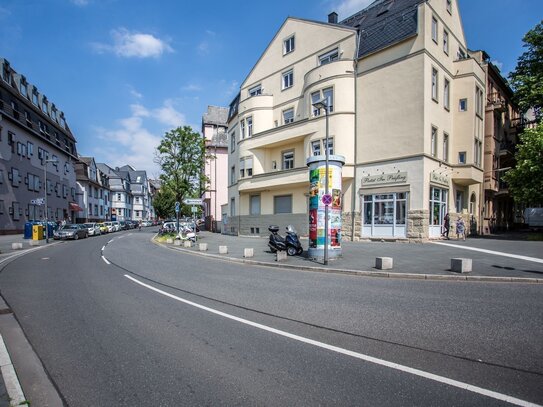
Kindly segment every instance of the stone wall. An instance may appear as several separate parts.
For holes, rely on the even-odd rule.
[[[429,236],[429,210],[423,209],[418,209],[414,210],[409,210],[407,218],[407,238],[411,241],[421,241],[428,240]]]
[[[342,212],[342,239],[346,241],[354,240],[355,241],[359,241],[361,233],[361,216],[360,212]],[[354,216],[355,221],[354,226],[354,239],[352,239],[353,235],[353,225],[352,221]]]

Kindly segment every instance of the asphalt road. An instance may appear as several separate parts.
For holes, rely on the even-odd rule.
[[[294,405],[399,405],[509,405],[498,399],[505,395],[543,405],[543,286],[536,284],[508,284],[384,279],[286,270],[230,263],[172,251],[151,243],[150,228],[64,243],[23,256],[6,265],[0,274],[1,291],[59,390],[69,406]],[[478,387],[470,390],[459,388],[458,381]]]

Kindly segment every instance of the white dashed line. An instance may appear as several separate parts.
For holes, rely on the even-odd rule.
[[[433,242],[434,244],[447,246],[456,248],[460,249],[476,251],[484,253],[507,257],[534,262],[543,263],[543,259],[532,257],[526,256],[507,253],[495,251],[484,249],[469,247],[452,244],[448,243],[438,242]]]
[[[109,265],[112,264],[102,255],[101,257],[104,262]]]
[[[527,407],[543,407],[517,398],[451,379],[413,368],[345,349],[293,334],[228,314],[193,302],[174,295],[151,286],[125,274],[125,277],[142,286],[172,299],[228,319],[232,320],[272,333],[304,343],[362,360],[386,367],[445,384],[516,405]]]

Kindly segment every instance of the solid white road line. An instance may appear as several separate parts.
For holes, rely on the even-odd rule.
[[[452,244],[448,243],[438,242],[433,242],[431,243],[462,249],[476,251],[484,253],[496,255],[506,257],[514,258],[539,263],[543,263],[543,259],[539,258],[525,256],[495,251],[484,249],[469,247]]]
[[[377,358],[331,345],[293,334],[228,314],[193,302],[163,291],[125,274],[124,276],[134,282],[144,287],[170,298],[186,304],[220,316],[266,331],[301,342],[345,355],[414,375],[452,386],[516,405],[527,407],[542,407],[542,406],[503,394],[444,377]]]
[[[107,242],[109,244],[115,240],[113,239],[112,239]]]
[[[109,265],[112,264],[102,255],[101,257],[104,262]]]
[[[8,352],[2,336],[0,334],[0,367],[5,386],[10,399],[10,405],[22,405],[26,400]]]
[[[104,251],[106,246],[103,246],[101,250],[103,252]]]

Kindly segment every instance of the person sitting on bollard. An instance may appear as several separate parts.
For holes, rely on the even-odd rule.
[[[442,237],[445,237],[448,241],[449,239],[450,221],[450,217],[448,213],[447,213],[444,218],[443,229]]]

